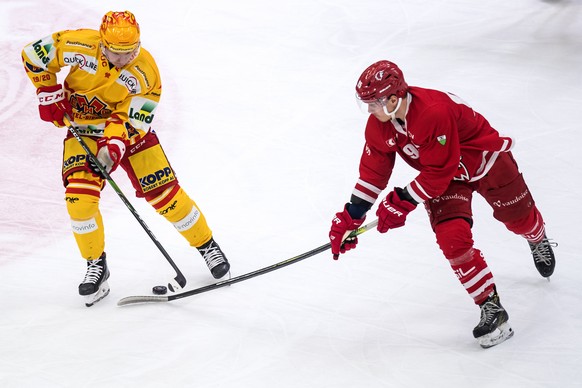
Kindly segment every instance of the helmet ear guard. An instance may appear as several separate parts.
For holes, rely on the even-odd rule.
[[[102,42],[105,48],[114,53],[122,54],[131,52],[137,49],[140,44],[140,29],[135,17],[130,11],[117,12],[111,11],[104,15],[99,29]]]
[[[356,94],[359,100],[366,101],[377,100],[384,97],[395,95],[399,98],[405,97],[408,90],[408,86],[401,71],[396,64],[386,60],[382,60],[373,64],[366,68],[358,80],[356,87]]]

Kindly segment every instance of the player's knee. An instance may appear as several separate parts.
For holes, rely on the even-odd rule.
[[[179,185],[175,185],[167,189],[160,193],[146,197],[146,199],[155,209],[158,213],[166,218],[176,229],[181,234],[189,241],[190,245],[197,247],[208,241],[212,237],[212,232],[208,226],[203,214],[196,204]]]
[[[461,218],[455,218],[438,223],[435,227],[435,231],[437,242],[444,255],[449,261],[457,258],[468,252],[473,246],[473,241],[471,227],[467,219]]]
[[[487,199],[494,212],[494,218],[504,223],[508,223],[528,217],[535,207],[535,203],[521,173],[515,179],[505,186],[491,190]]]
[[[71,219],[80,220],[85,220],[89,219],[93,217],[98,213],[99,209],[99,197],[91,195],[83,194],[73,194],[67,193],[65,197],[67,208],[68,213]]]
[[[146,200],[154,207],[157,212],[171,222],[177,222],[188,216],[196,206],[193,201],[179,185],[175,185],[158,195],[146,197]]]

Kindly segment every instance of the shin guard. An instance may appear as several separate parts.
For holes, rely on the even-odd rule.
[[[100,186],[94,182],[77,179],[70,179],[66,189],[66,194],[67,210],[71,219],[71,224],[74,236],[80,251],[82,257],[88,260],[98,259],[104,251],[104,230],[102,217],[99,208],[99,202]]]
[[[469,295],[478,306],[494,291],[494,281],[493,276],[485,261],[482,253],[478,249],[472,248],[464,254],[452,260],[448,260],[457,277]]]
[[[494,284],[493,276],[481,252],[473,246],[472,234],[467,220],[457,219],[446,221],[436,225],[435,230],[437,241],[440,247],[457,277],[469,295],[474,301],[478,305],[484,301],[493,290]]]
[[[145,197],[148,201],[156,210],[161,215],[171,222],[181,235],[188,241],[191,246],[198,247],[209,241],[212,236],[212,232],[208,226],[205,217],[196,204],[178,184],[153,197]]]
[[[542,216],[538,209],[534,206],[527,216],[518,220],[510,222],[504,222],[507,229],[517,234],[522,236],[532,243],[538,243],[545,237],[545,228]]]

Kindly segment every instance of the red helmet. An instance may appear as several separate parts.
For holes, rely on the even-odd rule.
[[[395,95],[400,98],[406,97],[408,86],[404,79],[403,74],[396,64],[386,60],[382,60],[370,65],[362,74],[359,78],[356,87],[356,91],[357,97],[361,100],[366,101],[379,99],[386,96]]]

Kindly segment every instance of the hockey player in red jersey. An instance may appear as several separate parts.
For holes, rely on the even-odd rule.
[[[60,31],[30,43],[23,49],[22,56],[27,75],[37,89],[40,118],[59,127],[65,126],[65,116],[70,117],[74,126],[109,173],[121,166],[133,184],[137,197],[144,198],[157,212],[168,220],[203,257],[214,278],[220,279],[228,273],[230,266],[224,254],[216,242],[202,212],[182,188],[151,126],[162,91],[159,72],[152,55],[141,46],[139,25],[131,11],[109,12],[103,17],[99,30],[85,29]],[[82,257],[87,260],[87,274],[79,287],[80,295],[86,296],[86,305],[90,306],[107,295],[109,271],[106,261],[104,227],[99,207],[100,194],[106,183],[96,166],[92,166],[79,142],[69,132],[64,142],[62,172],[67,209],[71,219],[73,233]],[[57,79],[57,73],[66,65],[70,69],[61,85]]]
[[[349,203],[333,218],[330,233],[333,257],[337,260],[340,254],[356,247],[357,238],[344,239],[346,234],[362,225],[368,212],[386,187],[391,176],[397,155],[420,173],[403,188],[396,187],[380,201],[376,214],[378,218],[378,231],[382,233],[404,225],[407,215],[422,203],[426,209],[439,246],[459,280],[475,303],[480,306],[481,320],[472,333],[483,347],[491,347],[513,336],[506,310],[502,307],[492,274],[481,251],[474,246],[471,229],[473,221],[471,202],[474,191],[483,196],[493,210],[493,216],[512,232],[524,237],[529,245],[535,266],[542,276],[548,278],[554,272],[555,260],[552,247],[556,245],[547,238],[543,219],[511,153],[512,139],[500,135],[484,117],[455,95],[434,90],[407,85],[402,72],[395,63],[384,60],[370,65],[360,77],[356,86],[357,100],[370,114],[365,131],[365,145],[360,161],[359,176]]]

